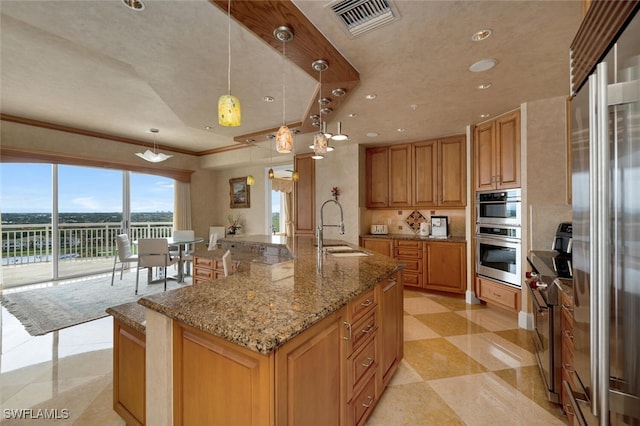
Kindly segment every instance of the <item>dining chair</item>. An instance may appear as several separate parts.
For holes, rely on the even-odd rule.
[[[116,253],[114,257],[114,262],[112,274],[111,286],[113,286],[116,267],[116,263],[121,262],[120,280],[122,280],[125,264],[133,263],[138,261],[138,256],[132,253],[131,249],[131,245],[127,234],[120,234],[116,236]]]
[[[190,274],[190,270],[191,262],[193,259],[193,250],[190,244],[185,244],[184,250],[180,254],[180,250],[175,250],[175,248],[170,251],[172,256],[180,256],[179,261],[185,265],[185,273],[188,277]],[[172,235],[175,240],[192,240],[195,238],[195,234],[194,230],[175,230]]]
[[[212,251],[216,249],[217,248],[218,234],[219,233],[214,233],[210,235],[209,243],[208,247],[208,251]]]
[[[223,254],[222,259],[224,276],[226,277],[232,274],[232,267],[231,254],[230,250],[228,250]]]
[[[149,269],[149,273],[148,276],[151,276],[151,271],[153,267],[159,267],[163,268],[164,282],[164,289],[166,292],[167,284],[167,267],[178,262],[178,258],[172,258],[170,254],[167,240],[164,238],[151,238],[147,239],[138,239],[138,264],[136,276],[136,283],[135,294],[137,295],[138,291],[139,273],[140,269],[145,268]]]

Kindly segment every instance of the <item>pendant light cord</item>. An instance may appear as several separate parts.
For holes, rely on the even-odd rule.
[[[285,78],[285,65],[286,47],[286,43],[283,39],[283,45],[282,66],[282,85],[283,101],[282,99],[283,105],[283,127],[286,123],[285,124],[286,109],[286,104],[285,100],[286,100]]]
[[[230,77],[231,67],[231,19],[230,10],[231,0],[228,0],[228,91],[229,95],[231,94],[230,81],[231,81]]]

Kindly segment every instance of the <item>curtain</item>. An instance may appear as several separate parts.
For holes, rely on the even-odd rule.
[[[173,226],[174,230],[193,230],[191,220],[191,211],[190,188],[190,183],[177,181],[174,181],[174,203]]]
[[[293,236],[293,224],[291,212],[292,212],[292,200],[293,184],[292,180],[274,178],[271,183],[273,191],[284,192],[283,203],[283,213],[282,211],[284,227],[283,232],[286,236]]]

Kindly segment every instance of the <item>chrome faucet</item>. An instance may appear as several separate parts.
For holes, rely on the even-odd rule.
[[[341,235],[345,233],[344,224],[343,214],[343,210],[341,205],[338,201],[333,199],[329,199],[324,202],[321,207],[320,212],[320,223],[316,231],[317,244],[318,248],[318,253],[321,253],[323,250],[323,227],[338,227]],[[340,217],[339,224],[335,225],[324,224],[323,215],[323,210],[325,205],[330,202],[335,203],[339,207],[340,213]]]

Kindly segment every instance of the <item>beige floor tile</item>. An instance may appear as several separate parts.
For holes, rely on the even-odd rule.
[[[442,337],[432,330],[413,316],[409,315],[404,315],[404,341],[434,338]]]
[[[394,374],[390,382],[389,381],[389,386],[393,386],[402,385],[410,383],[422,382],[424,380],[407,361],[403,359],[399,364],[398,368]]]
[[[566,418],[563,413],[560,405],[548,401],[545,387],[541,379],[539,369],[536,365],[517,368],[495,371],[493,373],[512,386],[517,389],[523,394],[534,401],[543,408],[557,418],[564,421]]]
[[[427,294],[423,292],[419,291],[403,289],[403,294],[405,298],[410,297],[425,297]]]
[[[462,421],[444,401],[425,382],[390,387],[386,390],[373,413],[366,423],[367,426],[388,426],[449,425],[465,425]]]
[[[405,342],[404,349],[405,359],[424,380],[429,380],[488,371],[487,369],[443,338],[436,339],[430,339]]]
[[[507,425],[540,426],[564,425],[565,423],[542,408],[532,400],[496,376],[490,373],[460,376],[451,378],[431,381],[429,383],[440,397],[447,403],[467,425]]]
[[[416,315],[415,317],[431,329],[442,336],[460,335],[464,334],[483,333],[488,331],[488,330],[475,323],[472,322],[453,312],[448,312],[444,313],[439,313]]]
[[[426,297],[448,308],[452,311],[486,309],[486,305],[482,304],[467,304],[463,296],[451,295],[452,296],[435,293],[425,293]]]
[[[477,333],[479,334],[462,335],[445,337],[447,340],[472,358],[490,370],[499,370],[509,368],[514,368],[523,366],[536,365],[536,360],[534,354],[503,338],[493,333]]]
[[[533,331],[520,328],[516,328],[518,329],[495,331],[494,333],[514,343],[530,352],[535,353],[535,346],[533,342]]]
[[[451,310],[426,297],[414,297],[408,298],[404,297],[404,311],[411,315],[434,313],[450,312]]]
[[[456,313],[481,326],[491,331],[507,330],[519,328],[518,327],[517,317],[501,311],[494,309],[486,309],[482,310],[473,310],[457,311]]]

